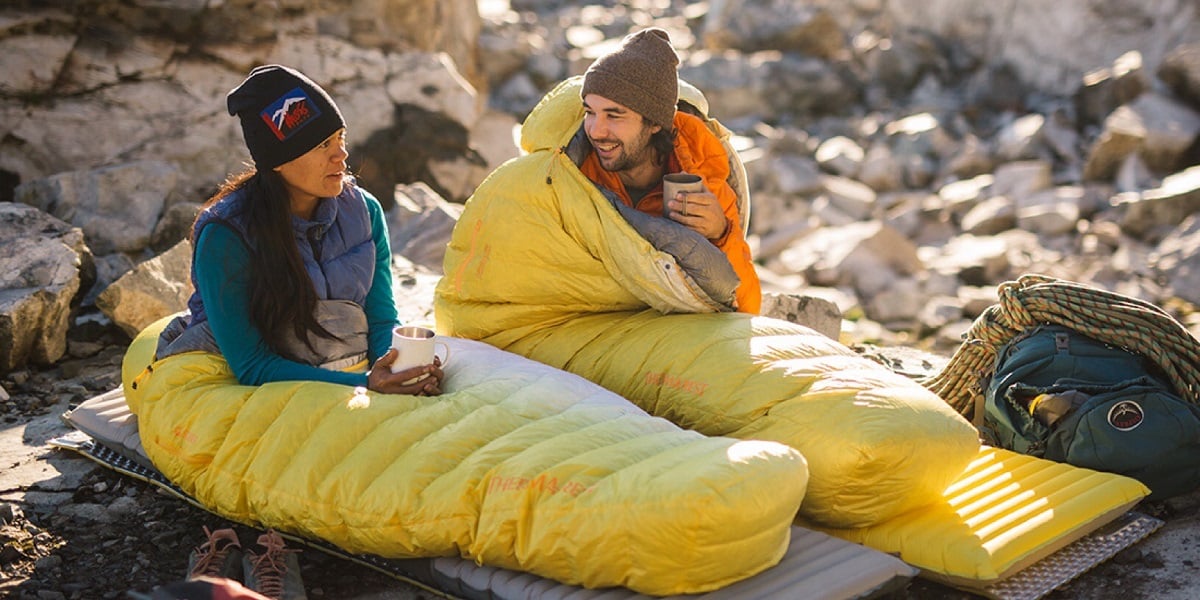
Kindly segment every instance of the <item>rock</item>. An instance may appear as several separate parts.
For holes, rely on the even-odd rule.
[[[969,318],[973,319],[979,316],[988,308],[999,301],[996,288],[989,286],[961,286],[957,291],[957,296],[964,315]]]
[[[1120,196],[1116,207],[1124,211],[1120,224],[1122,229],[1134,235],[1142,236],[1159,227],[1170,226],[1182,222],[1187,216],[1200,210],[1200,165],[1165,177],[1159,187],[1140,194]]]
[[[761,115],[776,112],[769,106],[768,93],[770,86],[770,64],[780,59],[775,55],[759,57],[732,53],[709,53],[694,56],[679,66],[679,76],[703,91],[711,107],[720,107],[716,114],[723,122],[731,123],[741,119],[754,119]]]
[[[1008,245],[1005,240],[997,236],[980,237],[968,234],[956,237],[939,250],[938,256],[925,259],[928,267],[937,271],[958,273],[960,280],[969,285],[984,286],[993,281],[1003,281],[1005,275],[1009,272]]]
[[[385,89],[392,103],[398,106],[410,105],[419,107],[429,112],[441,114],[470,129],[481,116],[484,103],[480,99],[476,90],[459,72],[451,57],[444,53],[406,53],[392,58],[390,68],[397,76],[390,78]]]
[[[780,271],[803,273],[812,284],[827,286],[849,286],[854,288],[862,298],[870,298],[899,279],[918,273],[925,268],[917,254],[915,245],[892,228],[879,221],[869,221],[843,226],[817,229],[802,237],[778,256]]]
[[[1165,52],[1164,40],[1195,40],[1195,35],[1183,33],[1193,31],[1198,17],[1190,0],[1163,0],[1151,3],[1129,3],[1122,0],[1096,0],[1084,3],[1067,2],[1044,5],[1033,3],[964,3],[958,0],[890,0],[886,6],[895,31],[914,28],[942,36],[953,37],[975,57],[986,57],[987,64],[1008,64],[1019,80],[1046,93],[1068,94],[1075,90],[1080,74],[1109,64],[1115,54],[1137,50],[1147,65],[1157,65]]]
[[[1018,228],[1038,234],[1051,236],[1064,234],[1074,231],[1082,213],[1081,206],[1084,197],[1083,188],[1076,186],[1062,186],[1060,187],[1041,191],[1030,194],[1017,203],[1016,215]]]
[[[1158,77],[1179,97],[1188,101],[1193,108],[1200,109],[1200,42],[1179,45],[1165,56],[1157,72]]]
[[[917,315],[921,327],[927,331],[940,331],[949,324],[961,322],[963,315],[963,305],[957,297],[933,296],[925,300]]]
[[[179,242],[190,238],[192,227],[196,218],[202,207],[202,203],[185,201],[168,206],[155,226],[150,239],[150,248],[156,252],[160,253],[169,249]]]
[[[886,142],[876,142],[869,147],[865,153],[856,178],[879,193],[896,190],[903,188],[904,176],[903,168]]]
[[[84,30],[74,47],[55,83],[60,93],[79,94],[118,84],[124,79],[160,79],[167,75],[168,66],[178,50],[177,43],[173,40],[155,37],[136,36],[124,27],[98,24]]]
[[[1138,192],[1154,186],[1155,178],[1140,155],[1136,153],[1131,153],[1121,162],[1114,179],[1114,185],[1117,193],[1130,192]]]
[[[857,104],[862,98],[862,85],[848,71],[837,64],[811,57],[793,54],[774,55],[766,53],[758,59],[765,69],[767,78],[763,83],[769,83],[769,91],[764,89],[767,110],[760,114],[794,118],[807,115],[832,115],[847,114],[847,107]]]
[[[94,306],[96,297],[105,289],[136,266],[132,258],[125,254],[115,253],[102,256],[94,257],[94,262],[96,266],[96,273],[95,282],[87,292],[81,304],[85,306]]]
[[[967,211],[991,194],[991,189],[995,182],[995,175],[985,174],[974,177],[951,182],[938,189],[937,195],[943,206],[950,210],[951,214],[959,214]]]
[[[868,317],[893,330],[907,330],[914,326],[921,311],[926,304],[926,300],[918,282],[912,278],[905,277],[892,279],[886,286],[869,295],[865,295],[869,300],[864,308]]]
[[[432,170],[437,163],[450,163],[465,155],[471,155],[481,167],[483,163],[469,147],[469,132],[465,126],[451,120],[443,114],[431,112],[413,105],[395,107],[392,127],[374,133],[355,151],[362,161],[357,174],[361,185],[380,199],[386,209],[390,205],[391,193],[397,183],[422,182],[434,187],[439,196],[448,197],[451,191],[441,188]]]
[[[762,300],[761,315],[767,316],[806,326],[834,340],[840,340],[842,315],[836,304],[826,299],[806,295],[764,292]]]
[[[184,240],[168,251],[137,266],[105,289],[96,299],[96,305],[116,324],[132,338],[149,324],[161,318],[186,309],[187,302],[193,291],[190,281],[192,246],[190,241]]]
[[[878,82],[881,86],[880,94],[886,99],[906,97],[916,87],[925,73],[945,70],[950,59],[944,55],[945,49],[939,36],[920,31],[911,31],[902,36],[883,37],[870,31],[863,31],[854,36],[853,43],[856,53],[860,55],[868,74],[868,82]]]
[[[1044,160],[1031,160],[1006,163],[999,166],[995,171],[990,191],[994,195],[1002,195],[1012,197],[1018,201],[1039,191],[1049,189],[1053,183],[1051,163]]]
[[[8,502],[0,503],[0,525],[10,525],[22,514],[21,509],[16,505]]]
[[[1148,93],[1141,96],[1129,106],[1139,115],[1145,128],[1145,136],[1139,151],[1146,164],[1152,171],[1169,173],[1185,165],[1186,155],[1200,135],[1200,112],[1187,106],[1168,96],[1152,93]]]
[[[875,191],[868,186],[852,179],[828,175],[820,178],[822,189],[822,195],[828,199],[831,205],[854,221],[859,221],[867,219],[873,215],[877,197]]]
[[[488,175],[503,162],[519,154],[514,138],[513,129],[517,124],[512,117],[491,111],[477,121],[468,141],[469,150],[460,155],[446,159],[434,157],[428,161],[428,170],[432,177],[431,183],[448,192],[449,198],[458,201],[465,201]]]
[[[976,202],[962,218],[961,227],[964,232],[975,235],[992,235],[1012,228],[1017,224],[1016,205],[1008,196],[994,196],[980,202]]]
[[[1060,235],[1073,232],[1080,215],[1077,204],[1069,202],[1059,202],[1057,203],[1035,204],[1018,209],[1017,226],[1021,229],[1044,235]]]
[[[994,143],[996,157],[1002,161],[1014,161],[1038,158],[1040,153],[1043,131],[1046,121],[1045,116],[1034,113],[1019,117],[1008,124],[997,134]]]
[[[706,46],[717,50],[734,49],[749,52],[764,50],[791,51],[827,59],[837,57],[845,52],[846,43],[840,27],[829,12],[818,8],[797,5],[787,0],[750,1],[746,0],[714,0],[704,22],[703,38]]]
[[[18,186],[16,190],[17,199],[69,222],[83,230],[89,245],[98,255],[116,252],[137,252],[147,247],[166,200],[174,190],[177,180],[177,169],[168,163],[157,161],[146,161],[93,170],[63,173]]]
[[[1150,263],[1159,274],[1173,295],[1195,305],[1200,305],[1200,215],[1194,214],[1187,218],[1165,238],[1155,249],[1150,258]]]
[[[452,231],[462,211],[462,205],[449,203],[424,184],[416,184],[409,186],[397,186],[394,198],[396,207],[388,213],[388,226],[393,255],[398,256],[435,273],[441,273],[444,256]]]
[[[818,164],[825,169],[842,176],[853,177],[857,174],[864,160],[865,153],[861,146],[851,139],[844,136],[835,136],[820,144],[814,156]]]
[[[501,83],[519,73],[526,63],[534,54],[534,50],[544,46],[544,41],[534,34],[523,30],[514,23],[506,21],[506,17],[512,15],[511,10],[497,15],[480,15],[486,23],[478,40],[480,73],[488,83],[488,88],[494,92]]]
[[[941,172],[945,175],[949,175],[960,178],[970,178],[989,173],[996,166],[996,161],[983,141],[974,135],[968,135],[959,143],[955,152],[944,161]]]
[[[0,374],[31,364],[49,364],[61,358],[66,350],[66,338],[71,307],[81,289],[89,285],[94,277],[92,257],[80,230],[52,216],[24,204],[0,203]]]
[[[0,38],[0,70],[7,74],[0,83],[0,92],[11,96],[44,94],[51,90],[58,75],[58,67],[70,54],[77,41],[76,36],[67,34],[29,34]]]
[[[1132,103],[1121,106],[1106,119],[1103,133],[1088,156],[1083,176],[1088,179],[1110,179],[1123,159],[1132,152],[1139,152],[1149,168],[1161,172],[1169,172],[1178,168],[1186,152],[1200,134],[1200,113],[1162,94],[1145,93]]]
[[[1082,85],[1076,92],[1074,99],[1076,109],[1083,121],[1090,124],[1101,123],[1115,109],[1120,105],[1134,101],[1138,96],[1150,87],[1149,79],[1143,68],[1143,58],[1141,53],[1135,50],[1126,53],[1117,58],[1111,66],[1087,72],[1082,79]]]
[[[760,173],[763,177],[762,184],[765,189],[775,191],[785,196],[810,194],[821,189],[822,185],[822,180],[817,162],[809,158],[792,154],[783,154],[772,158],[769,173]]]
[[[1073,167],[1083,162],[1079,151],[1080,141],[1080,135],[1066,110],[1059,109],[1054,111],[1045,121],[1041,131],[1042,138],[1046,145],[1059,159]]]

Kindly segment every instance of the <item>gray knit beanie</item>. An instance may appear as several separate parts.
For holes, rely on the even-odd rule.
[[[672,129],[678,94],[677,56],[671,45],[668,33],[660,28],[650,28],[626,36],[618,49],[597,59],[585,72],[581,98],[593,93],[625,106],[668,131]]]
[[[227,94],[227,108],[230,115],[236,115],[240,121],[245,142],[257,169],[264,172],[286,163],[308,152],[340,129],[345,127],[345,122],[336,104],[320,86],[298,71],[281,65],[265,65],[253,69],[242,83]]]

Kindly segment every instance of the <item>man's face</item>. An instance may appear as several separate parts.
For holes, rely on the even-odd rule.
[[[588,94],[583,100],[585,113],[584,129],[596,153],[602,168],[610,172],[630,171],[651,163],[654,156],[649,140],[661,127],[647,123],[641,115],[620,104],[595,94]]]

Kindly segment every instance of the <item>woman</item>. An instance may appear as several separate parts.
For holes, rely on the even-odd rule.
[[[377,392],[418,395],[439,395],[443,375],[439,362],[391,373],[397,351],[389,348],[398,313],[393,302],[389,242],[381,205],[369,192],[357,186],[346,170],[345,124],[340,111],[325,91],[304,75],[288,67],[269,65],[255,68],[227,97],[228,113],[237,116],[255,167],[226,181],[198,215],[191,234],[194,246],[192,280],[195,290],[188,303],[190,315],[176,319],[161,335],[156,359],[196,349],[221,353],[242,385],[257,385],[284,380],[314,380],[366,387]]]

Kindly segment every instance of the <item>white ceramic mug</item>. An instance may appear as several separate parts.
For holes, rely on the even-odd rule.
[[[415,325],[403,325],[393,328],[392,347],[397,349],[398,354],[391,366],[391,371],[395,373],[410,368],[432,364],[436,355],[436,347],[441,346],[444,355],[439,357],[443,366],[448,360],[450,352],[447,344],[435,340],[436,334],[432,329]]]
[[[669,218],[670,214],[669,203],[679,192],[686,192],[683,197],[684,208],[680,213],[687,215],[686,205],[687,201],[686,193],[706,191],[703,180],[699,175],[683,172],[664,175],[663,180],[663,216]]]

